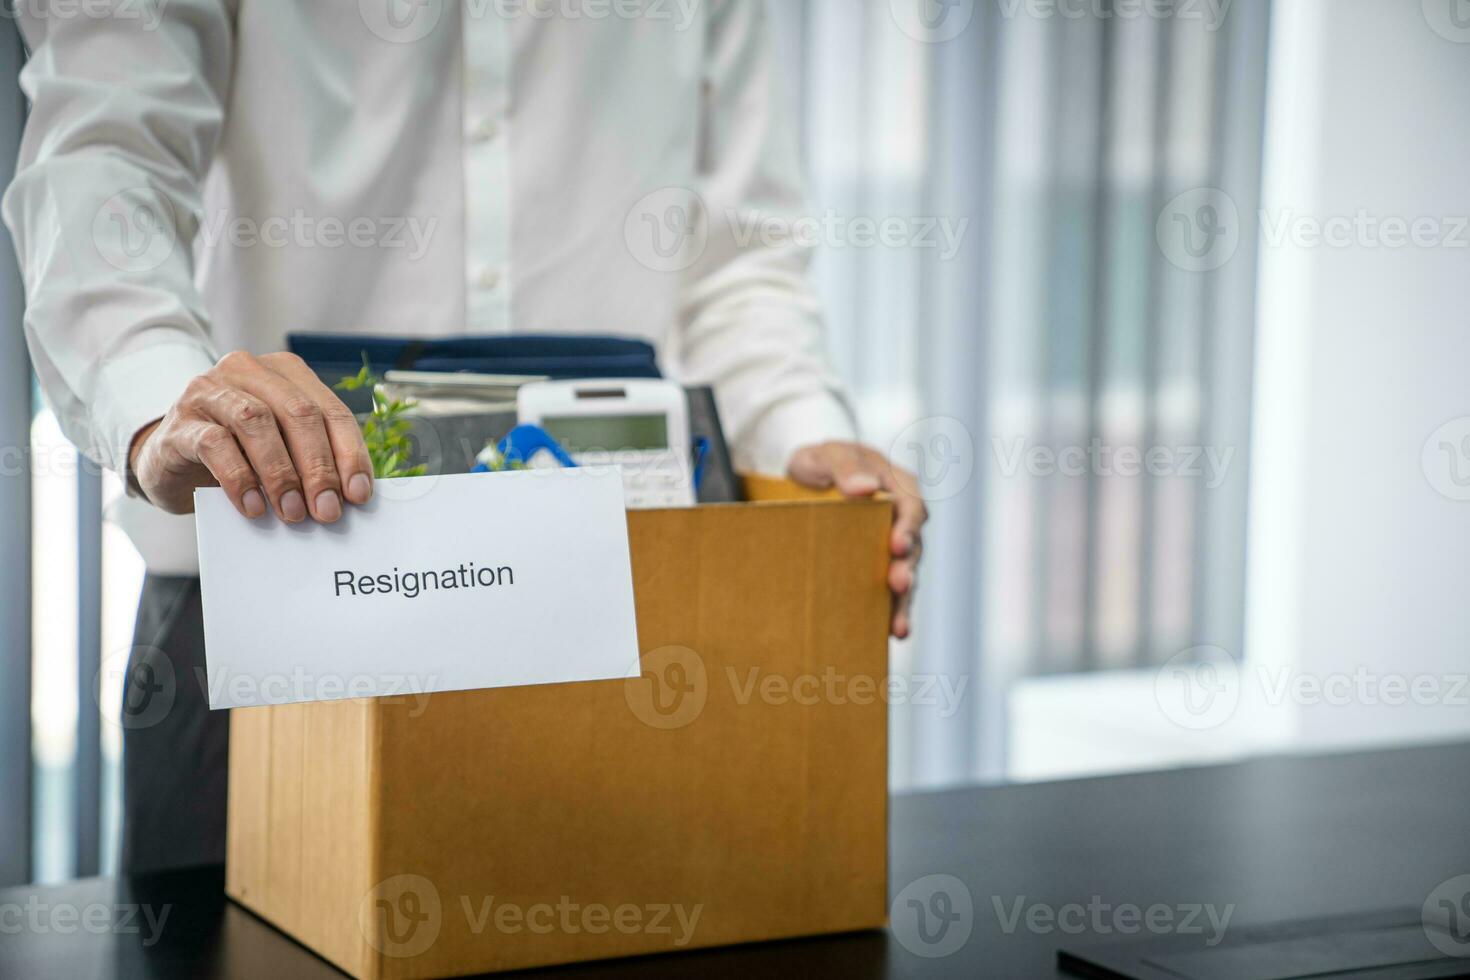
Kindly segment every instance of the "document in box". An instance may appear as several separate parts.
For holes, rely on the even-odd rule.
[[[622,480],[617,470],[585,468],[378,480],[371,503],[347,510],[338,523],[286,525],[271,515],[253,521],[240,515],[219,488],[199,489],[195,496],[210,706],[216,708],[634,677],[639,665]]]

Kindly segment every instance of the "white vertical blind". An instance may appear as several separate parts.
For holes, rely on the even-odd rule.
[[[914,639],[893,647],[893,670],[924,683],[936,677],[967,686],[956,704],[894,704],[892,782],[903,788],[1005,777],[1007,688],[1022,676],[1153,665],[1199,642],[1240,651],[1244,498],[1255,257],[1246,236],[1233,263],[1202,273],[1172,263],[1155,235],[1159,213],[1184,190],[1223,188],[1244,215],[1252,213],[1259,180],[1268,3],[1233,4],[1217,22],[1202,14],[1118,17],[1107,0],[1071,17],[1043,5],[950,4],[947,16],[970,17],[955,36],[926,41],[897,15],[908,0],[808,0],[772,4],[785,50],[801,52],[798,77],[813,213],[848,220],[919,216],[965,229],[958,251],[946,257],[914,240],[898,249],[826,243],[815,268],[839,365],[854,391],[866,439],[913,466],[894,438],[914,426],[961,426],[974,474],[961,491],[934,501]],[[1113,461],[1118,450],[1172,452],[1174,463],[1157,475],[1126,473]],[[1223,473],[1193,473],[1184,455],[1209,448],[1232,461]],[[1083,460],[1079,473],[1027,463],[1035,451]]]

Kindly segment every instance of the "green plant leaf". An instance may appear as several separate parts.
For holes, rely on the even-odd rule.
[[[411,431],[413,422],[404,416],[417,404],[412,400],[386,398],[379,387],[380,379],[371,371],[370,362],[364,351],[362,368],[354,375],[341,378],[334,387],[339,390],[350,391],[367,388],[371,391],[372,409],[368,416],[359,424],[373,467],[374,476],[381,479],[423,475],[426,471],[426,465],[402,466],[412,451]]]

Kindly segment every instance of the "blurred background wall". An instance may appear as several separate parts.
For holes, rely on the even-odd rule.
[[[1289,698],[1278,726],[1289,742],[1309,748],[1461,735],[1470,730],[1470,602],[1470,382],[1470,180],[1470,118],[1453,104],[1470,89],[1470,5],[1457,0],[1313,2],[1278,2],[1272,56],[1262,258],[1250,546],[1247,661],[1286,666],[1304,676],[1368,675],[1346,698]],[[1396,695],[1396,677],[1412,689]]]
[[[816,269],[837,361],[856,398],[866,438],[921,475],[932,513],[914,637],[893,644],[893,671],[909,682],[891,708],[892,783],[898,791],[976,781],[1038,779],[1203,762],[1254,753],[1455,737],[1470,732],[1466,545],[1470,545],[1470,333],[1465,300],[1470,274],[1470,116],[1470,3],[1447,0],[773,0],[771,22],[802,136],[821,247]],[[19,335],[20,286],[8,272],[0,282],[9,327],[0,346],[0,428],[27,451],[0,459],[0,576],[9,683],[0,690],[0,831],[8,840],[0,880],[95,873],[114,864],[119,698],[142,564],[121,534],[98,519],[118,481],[80,466],[34,392]],[[0,130],[11,161],[23,105],[12,85],[21,52],[3,47]],[[34,793],[9,793],[29,772]]]

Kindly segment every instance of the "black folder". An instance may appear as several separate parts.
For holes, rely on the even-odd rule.
[[[1355,980],[1427,980],[1431,978],[1470,977],[1470,944],[1459,956],[1460,938],[1448,924],[1421,919],[1421,909],[1412,908],[1229,930],[1217,945],[1209,947],[1201,936],[1172,936],[1121,942],[1058,952],[1058,966],[1068,974],[1099,980],[1301,980],[1351,977]]]

